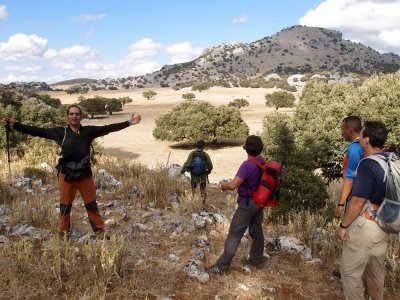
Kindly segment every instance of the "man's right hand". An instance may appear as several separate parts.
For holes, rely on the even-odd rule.
[[[3,126],[6,126],[8,123],[12,129],[14,126],[14,120],[11,118],[5,117],[7,118],[3,118],[2,121]]]

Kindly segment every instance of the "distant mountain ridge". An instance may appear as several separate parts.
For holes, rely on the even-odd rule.
[[[184,63],[164,66],[158,71],[141,76],[113,79],[90,80],[79,83],[93,90],[106,89],[116,89],[140,87],[159,87],[201,82],[219,81],[228,86],[239,86],[242,78],[253,79],[266,76],[273,73],[290,75],[296,74],[330,72],[353,73],[368,75],[379,72],[386,73],[395,72],[400,69],[400,56],[393,53],[381,54],[372,48],[342,38],[342,34],[338,31],[315,27],[293,26],[272,35],[251,43],[223,44],[203,51],[202,55],[193,61]],[[70,80],[65,82],[74,82]]]

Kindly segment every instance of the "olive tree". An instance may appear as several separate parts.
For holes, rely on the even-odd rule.
[[[228,106],[230,106],[235,107],[239,109],[246,106],[249,106],[249,102],[246,99],[242,98],[239,98],[235,99],[228,104]]]
[[[113,112],[123,111],[122,110],[122,104],[120,100],[115,98],[109,98],[105,99],[105,109],[111,116]]]
[[[183,99],[191,101],[192,100],[196,98],[194,97],[196,97],[194,93],[184,93],[186,94],[182,94],[182,97]]]
[[[144,98],[147,98],[147,100],[153,99],[157,94],[156,92],[152,90],[147,90],[149,91],[144,91],[142,94]]]
[[[201,92],[209,89],[210,87],[210,85],[206,83],[195,83],[197,84],[193,84],[192,89],[192,91],[197,91]]]
[[[269,160],[274,160],[278,162],[284,162],[285,168],[283,172],[282,184],[280,191],[280,202],[278,206],[272,210],[271,215],[273,218],[282,217],[286,217],[290,211],[299,211],[306,210],[315,211],[324,208],[328,196],[323,179],[321,176],[315,174],[316,165],[312,158],[311,153],[306,149],[300,148],[296,145],[292,118],[283,114],[276,113],[267,115],[263,121],[263,129],[261,135],[264,145],[264,151],[265,157]]]
[[[293,94],[289,92],[283,91],[277,91],[279,92],[274,92],[271,94],[266,94],[265,96],[266,102],[266,106],[274,106],[277,110],[282,107],[293,107],[295,103],[295,98]]]
[[[312,153],[314,160],[322,171],[324,176],[329,180],[341,177],[341,170],[340,163],[346,143],[342,138],[340,132],[340,123],[343,118],[350,115],[355,115],[360,117],[362,121],[369,120],[379,120],[385,123],[389,130],[388,143],[397,143],[400,139],[400,98],[400,73],[383,75],[375,75],[368,79],[360,86],[352,84],[329,84],[319,81],[309,81],[300,100],[294,117],[295,135],[296,142],[301,148],[308,149]]]
[[[105,107],[106,103],[104,97],[93,97],[95,98],[91,98],[85,99],[79,102],[80,105],[86,113],[90,115],[90,119],[94,117],[94,115],[99,115],[104,114],[106,113],[106,109]]]
[[[157,117],[155,122],[156,126],[153,131],[153,135],[157,140],[178,141],[194,141],[202,139],[209,142],[215,142],[219,139],[226,138],[234,138],[247,136],[249,131],[248,125],[242,119],[238,110],[234,108],[225,106],[214,107],[211,103],[204,101],[188,101],[182,103],[175,107],[170,111]]]

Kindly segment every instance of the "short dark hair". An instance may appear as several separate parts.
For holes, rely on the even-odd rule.
[[[67,116],[69,113],[70,109],[74,107],[78,109],[80,114],[82,114],[81,108],[77,105],[75,104],[71,104],[73,105],[69,105],[67,109]]]
[[[200,149],[204,149],[205,145],[205,142],[202,140],[200,140],[196,142],[196,148]]]
[[[369,142],[372,147],[383,147],[386,141],[388,133],[388,131],[384,123],[380,121],[366,121],[363,126],[362,137],[367,137],[369,138]]]
[[[263,150],[263,143],[260,137],[255,135],[251,135],[249,136],[248,136],[243,147],[249,155],[253,156],[257,156],[261,154]]]
[[[346,124],[346,126],[352,127],[354,131],[359,133],[361,130],[361,121],[359,117],[355,116],[348,116],[342,120],[342,123]]]

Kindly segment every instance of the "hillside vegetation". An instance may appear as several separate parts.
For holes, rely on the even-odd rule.
[[[101,155],[93,169],[99,190],[99,205],[106,218],[111,240],[93,240],[88,233],[89,225],[84,213],[84,203],[79,199],[74,203],[72,219],[74,231],[71,241],[60,240],[55,231],[58,197],[56,177],[52,170],[44,171],[38,167],[44,162],[54,166],[58,156],[57,147],[39,139],[31,139],[13,132],[11,149],[13,178],[23,176],[42,177],[45,184],[8,188],[5,176],[0,183],[1,206],[0,221],[0,273],[0,298],[9,299],[35,298],[140,299],[252,299],[338,299],[343,297],[340,282],[330,276],[340,256],[340,245],[334,236],[339,222],[332,217],[337,198],[325,184],[339,177],[341,150],[345,144],[340,135],[340,120],[353,113],[364,119],[383,120],[390,130],[389,141],[398,143],[400,131],[400,73],[371,76],[362,83],[328,83],[317,79],[309,80],[293,114],[274,113],[265,115],[261,135],[265,145],[264,155],[269,159],[287,162],[279,207],[265,210],[265,235],[273,240],[265,245],[265,252],[269,257],[267,266],[260,270],[245,270],[239,263],[241,257],[247,253],[249,240],[243,240],[229,276],[207,277],[204,273],[205,268],[213,263],[222,250],[229,223],[223,222],[230,219],[235,208],[236,193],[223,194],[215,184],[208,187],[209,199],[203,208],[199,195],[191,196],[189,182],[172,174],[180,169],[150,169],[140,164]],[[39,95],[27,94],[23,91],[0,88],[0,107],[4,116],[13,113],[16,119],[21,119],[30,124],[49,126],[62,123],[65,107],[56,105],[57,101]],[[397,237],[392,234],[387,254],[385,298],[397,299],[400,276],[399,245]],[[301,249],[310,248],[311,258],[304,259],[301,254],[281,252],[276,243],[285,236],[298,238]],[[119,188],[102,188],[100,169],[104,169],[121,182]],[[5,133],[1,130],[1,149],[6,150]],[[5,171],[6,151],[1,151],[0,160]],[[200,227],[196,222],[201,216],[207,217]],[[194,275],[189,271],[195,268],[199,271]],[[187,106],[196,101],[183,101]],[[238,113],[240,109],[228,107]]]

